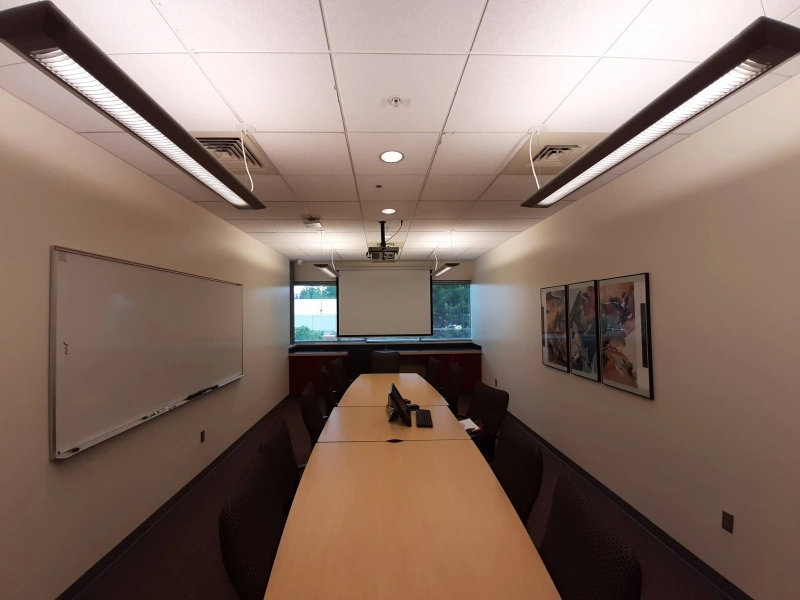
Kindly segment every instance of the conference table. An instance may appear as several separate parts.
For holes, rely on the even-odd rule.
[[[308,461],[288,517],[264,600],[437,600],[448,598],[463,600],[503,599],[548,600],[560,598],[525,528],[483,456],[442,400],[432,397],[437,392],[420,377],[407,374],[363,375],[352,384],[330,418]],[[425,429],[387,422],[386,399],[392,382],[403,395],[432,411],[433,428]],[[437,401],[423,406],[422,397]]]

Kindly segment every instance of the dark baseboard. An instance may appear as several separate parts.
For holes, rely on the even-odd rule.
[[[721,591],[733,600],[753,600],[753,598],[740,589],[686,548],[598,480],[520,420],[509,412],[508,416],[561,461],[569,467],[593,487],[682,560]]]
[[[241,445],[263,422],[269,414],[268,412],[217,457],[206,467],[141,524],[96,563],[68,588],[55,600],[73,600],[77,598],[99,577],[118,560],[159,521],[197,486],[204,479],[216,469],[222,461]]]

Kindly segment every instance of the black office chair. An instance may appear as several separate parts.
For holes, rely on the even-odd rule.
[[[491,462],[494,457],[497,433],[507,412],[509,401],[509,394],[505,391],[493,388],[481,382],[477,382],[474,387],[472,397],[465,416],[475,421],[479,420],[483,426],[479,434],[473,437],[476,444],[483,455]]]
[[[491,467],[523,523],[527,523],[531,511],[540,491],[543,471],[543,459],[541,447],[528,433],[510,419],[505,419],[500,428],[495,455]]]
[[[269,478],[273,483],[282,508],[287,516],[300,481],[300,475],[305,465],[298,466],[295,457],[289,429],[285,421],[281,421],[270,430],[266,441],[259,446],[259,453],[265,454],[265,459],[268,464],[266,468]]]
[[[350,382],[348,376],[344,359],[340,357],[328,363],[335,393],[341,398],[349,386]]]
[[[371,360],[373,349],[367,346],[360,345],[349,347],[348,351],[347,361],[349,369],[350,377],[354,381],[359,375],[371,373]]]
[[[319,398],[312,383],[308,383],[304,389],[300,397],[301,414],[305,425],[311,440],[312,450],[323,430],[325,421],[320,406]]]
[[[286,520],[286,516],[270,477],[270,459],[266,453],[258,453],[248,466],[234,493],[223,505],[220,512],[218,526],[221,551],[225,569],[232,584],[241,600],[263,600]]]
[[[385,351],[373,351],[371,359],[371,373],[399,373],[400,361],[400,356],[399,352]]]
[[[641,593],[642,574],[639,562],[633,550],[608,524],[594,507],[589,499],[579,488],[572,476],[565,473],[558,480],[540,554],[542,559],[560,595],[563,600],[639,600]]]
[[[325,414],[329,416],[333,409],[338,403],[339,399],[340,399],[334,390],[332,379],[330,374],[326,367],[322,366],[320,369],[320,378],[323,396],[325,403]]]
[[[425,375],[425,379],[431,386],[435,387],[438,385],[439,373],[440,361],[433,357],[429,357],[426,366]]]
[[[461,392],[463,379],[463,368],[452,362],[448,366],[444,388],[437,388],[448,404],[453,414],[458,414],[458,404]]]

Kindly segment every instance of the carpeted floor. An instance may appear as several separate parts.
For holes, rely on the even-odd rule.
[[[125,554],[88,587],[78,598],[85,600],[237,600],[237,595],[228,580],[222,564],[217,535],[217,518],[222,503],[233,491],[245,467],[255,454],[266,433],[276,421],[287,420],[298,463],[306,463],[311,450],[309,438],[302,421],[297,400],[289,398],[280,403],[248,438],[226,458],[174,508],[153,527]],[[618,532],[632,544],[642,565],[643,575],[642,600],[719,600],[728,598],[698,574],[613,504],[586,484],[586,490]],[[566,466],[545,449],[545,469],[542,490],[527,525],[535,545],[540,543],[544,532],[556,479]]]

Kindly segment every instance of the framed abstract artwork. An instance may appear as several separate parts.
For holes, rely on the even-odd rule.
[[[649,277],[647,273],[600,280],[597,285],[600,343],[600,366],[601,380],[604,384],[651,399],[654,398],[653,387],[652,346],[650,332]]]
[[[567,290],[566,285],[547,288],[542,288],[540,292],[541,296],[542,355],[543,364],[563,371],[569,371],[569,352],[568,348],[566,296]]]
[[[597,307],[597,281],[594,280],[567,285],[567,323],[570,373],[596,381],[600,381],[599,358],[599,333]]]

